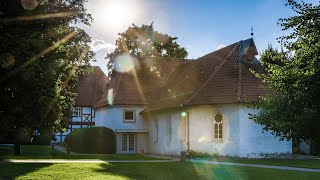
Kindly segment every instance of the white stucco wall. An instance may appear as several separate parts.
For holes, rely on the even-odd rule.
[[[148,138],[149,144],[149,152],[152,153],[157,154],[180,155],[180,151],[184,151],[187,149],[186,132],[186,128],[184,120],[181,117],[180,112],[169,112],[165,113],[161,113],[153,116],[148,119],[149,123],[149,134]]]
[[[196,106],[189,110],[190,132],[190,149],[199,152],[203,152],[212,154],[216,154],[232,156],[239,156],[239,132],[238,109],[238,105],[228,104],[224,105],[208,106],[210,105],[202,106]],[[214,115],[217,113],[221,113],[223,117],[223,136],[222,140],[218,140],[214,139]]]
[[[148,130],[148,125],[146,121],[141,117],[140,112],[146,107],[140,106],[114,106],[112,107],[107,107],[96,109],[96,119],[95,117],[96,126],[102,126],[110,128],[116,132],[116,152],[120,154],[124,152],[121,153],[122,133],[135,133],[135,152],[140,154],[143,149],[146,154],[148,151],[148,132],[139,132]],[[124,122],[124,110],[135,110],[135,122]]]
[[[265,155],[270,154],[291,153],[291,141],[279,141],[279,138],[275,137],[269,132],[262,133],[262,126],[249,119],[248,113],[256,113],[257,111],[249,108],[245,105],[235,104],[223,104],[219,105],[208,105],[194,106],[190,108],[182,109],[189,114],[189,141],[190,150],[193,150],[197,152],[230,156],[245,157],[260,157],[261,153]],[[187,140],[183,141],[183,136],[181,132],[181,125],[183,124],[181,120],[181,109],[173,112],[162,112],[149,117],[149,152],[157,154],[164,154],[179,155],[180,152],[187,149]],[[217,113],[221,113],[223,117],[223,140],[218,140],[214,139],[214,115]],[[171,131],[170,129],[168,125],[171,122]]]
[[[128,106],[124,107],[118,106],[115,106],[111,107],[107,107],[96,109],[96,119],[95,117],[96,126],[104,126],[112,129],[115,131],[121,129],[129,129],[136,130],[147,129],[146,124],[143,119],[141,115],[139,113],[146,107],[138,106]],[[130,122],[124,122],[123,111],[126,109],[131,110],[135,110],[135,115],[136,121],[132,123]]]
[[[245,157],[261,157],[261,155],[266,155],[271,157],[273,153],[274,154],[292,154],[292,141],[279,141],[279,138],[271,134],[271,132],[266,132],[262,133],[263,126],[256,123],[252,120],[249,119],[248,113],[254,114],[259,111],[249,108],[247,105],[243,104],[239,105],[240,127],[240,156]]]

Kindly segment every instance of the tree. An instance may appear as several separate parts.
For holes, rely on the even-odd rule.
[[[94,53],[89,50],[90,37],[82,30],[74,26],[78,22],[89,24],[91,20],[90,15],[86,13],[83,6],[84,0],[52,0],[46,1],[24,0],[0,0],[0,7],[0,55],[0,117],[1,121],[0,132],[0,141],[15,143],[15,154],[19,154],[20,148],[20,143],[30,140],[30,136],[37,129],[50,132],[57,131],[61,131],[67,126],[76,94],[72,92],[72,88],[76,85],[78,76],[89,71],[89,62],[93,57]]]
[[[109,75],[111,75],[114,67],[114,61],[117,56],[125,54],[129,54],[138,57],[161,57],[182,58],[186,58],[188,54],[185,48],[181,47],[176,41],[178,37],[172,37],[166,34],[164,34],[154,30],[153,23],[149,25],[143,25],[139,27],[134,24],[128,28],[125,32],[119,33],[119,37],[116,41],[115,45],[116,47],[114,52],[107,54],[106,58],[109,59],[108,63]]]
[[[274,49],[270,46],[261,56],[261,60],[267,72],[263,74],[255,72],[256,76],[262,79],[266,86],[268,93],[262,97],[261,101],[257,104],[257,108],[261,110],[259,114],[250,116],[257,122],[265,126],[264,130],[270,131],[275,135],[288,140],[292,139],[300,141],[300,139],[307,141],[315,141],[320,142],[320,100],[320,30],[320,5],[314,6],[305,2],[299,3],[293,0],[288,0],[287,6],[291,7],[298,15],[288,18],[280,19],[279,23],[283,28],[283,30],[291,30],[289,34],[278,39],[284,42],[284,50],[280,51]]]

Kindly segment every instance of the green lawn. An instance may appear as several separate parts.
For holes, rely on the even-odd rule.
[[[298,160],[300,159],[244,159],[246,158],[242,159],[241,158],[237,159],[222,159],[218,161],[223,161],[239,163],[256,164],[272,165],[279,166],[285,166],[298,167],[309,168],[320,169],[320,158],[316,159]]]
[[[21,155],[17,156],[13,156],[13,147],[11,146],[0,146],[0,159],[91,159],[112,160],[154,160],[158,158],[145,157],[140,155],[131,154],[129,155],[121,154],[122,155],[116,154],[86,155],[69,155],[57,150],[52,150],[50,146],[32,145],[22,145],[21,148]]]
[[[93,163],[67,163],[45,164],[15,163],[0,163],[0,173],[3,178],[24,179],[140,179],[150,179],[154,180],[173,179],[184,179],[188,180],[197,179],[258,179],[291,179],[320,179],[320,173],[316,173],[292,171],[247,167],[229,166],[206,164],[202,164],[183,162],[162,162],[160,163]]]

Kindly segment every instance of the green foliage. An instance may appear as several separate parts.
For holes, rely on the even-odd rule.
[[[262,97],[262,101],[257,104],[257,108],[261,109],[260,114],[251,116],[255,121],[266,126],[264,130],[271,131],[274,135],[279,136],[283,139],[300,138],[307,141],[311,140],[320,141],[320,100],[320,30],[320,5],[315,6],[302,2],[301,4],[292,0],[288,0],[287,6],[289,6],[298,14],[295,16],[279,20],[279,24],[283,27],[283,30],[290,30],[291,33],[280,38],[284,46],[284,50],[280,51],[274,49],[270,46],[261,56],[261,60],[267,71],[265,74],[256,73],[256,76],[262,79],[268,89],[268,93]]]
[[[124,32],[119,34],[119,38],[117,39],[115,44],[116,48],[112,53],[107,54],[106,58],[109,59],[108,65],[109,73],[111,74],[114,67],[114,61],[117,56],[125,54],[129,54],[138,57],[161,57],[182,58],[186,58],[188,54],[185,48],[181,47],[176,41],[178,37],[172,37],[166,34],[164,34],[154,30],[153,24],[149,25],[143,25],[139,27],[134,24],[130,27]]]
[[[116,137],[114,131],[111,129],[103,127],[94,127],[90,128],[82,128],[73,130],[70,134],[69,133],[65,139],[66,143],[72,152],[80,153],[99,154],[114,154],[116,151]]]
[[[82,30],[74,26],[78,22],[89,24],[92,19],[85,11],[83,6],[84,0],[73,0],[39,1],[32,11],[20,4],[26,1],[0,0],[0,82],[0,117],[2,125],[0,128],[0,140],[11,139],[15,138],[11,135],[16,133],[20,128],[28,128],[32,130],[39,129],[43,129],[47,131],[59,131],[67,126],[76,94],[71,91],[75,86],[79,75],[88,72],[89,61],[92,60],[94,54],[89,49],[90,37]],[[60,17],[43,16],[50,14],[60,14],[64,15]],[[30,20],[21,20],[21,17],[26,17]],[[77,12],[73,14],[68,14],[68,12]]]
[[[207,153],[199,152],[192,150],[188,150],[187,152],[189,157],[192,158],[212,158],[223,159],[221,158],[225,157],[227,156],[222,156],[218,154],[214,153]]]
[[[39,145],[50,145],[51,141],[51,136],[46,134],[40,134],[42,135],[35,136],[33,137],[32,144]]]

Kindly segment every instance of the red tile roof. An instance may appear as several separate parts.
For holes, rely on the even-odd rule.
[[[178,67],[166,84],[167,92],[163,91],[161,98],[154,103],[149,105],[144,111],[145,112],[177,107],[184,106],[204,104],[212,104],[257,101],[259,97],[263,92],[262,83],[250,72],[250,68],[255,68],[262,69],[262,67],[258,60],[253,58],[257,53],[254,43],[252,39],[247,39],[247,40],[236,43],[204,56],[194,61],[192,61]],[[250,58],[254,60],[249,61]]]
[[[253,39],[248,39],[233,44],[194,60],[190,60],[166,58],[140,58],[137,60],[138,64],[131,72],[115,72],[110,82],[101,95],[94,105],[95,108],[114,105],[145,105],[148,107],[142,112],[146,112],[178,107],[203,104],[213,104],[257,101],[259,97],[263,92],[262,83],[250,72],[250,68],[263,69],[258,60],[254,58],[257,52]]]
[[[75,91],[77,94],[77,96],[75,100],[75,106],[83,107],[87,106],[88,107],[93,107],[95,103],[99,100],[101,96],[106,90],[107,85],[108,81],[108,77],[105,74],[101,69],[100,67],[96,66],[93,67],[94,70],[92,74],[88,74],[84,75],[79,78],[79,84],[75,87]]]
[[[175,68],[187,61],[183,59],[167,58],[138,58],[138,66],[131,71],[127,72],[114,72],[110,83],[106,91],[98,102],[93,106],[96,108],[105,106],[110,105],[146,105],[150,104],[151,100],[157,98],[160,88],[164,85],[167,80],[169,75],[173,72]]]

